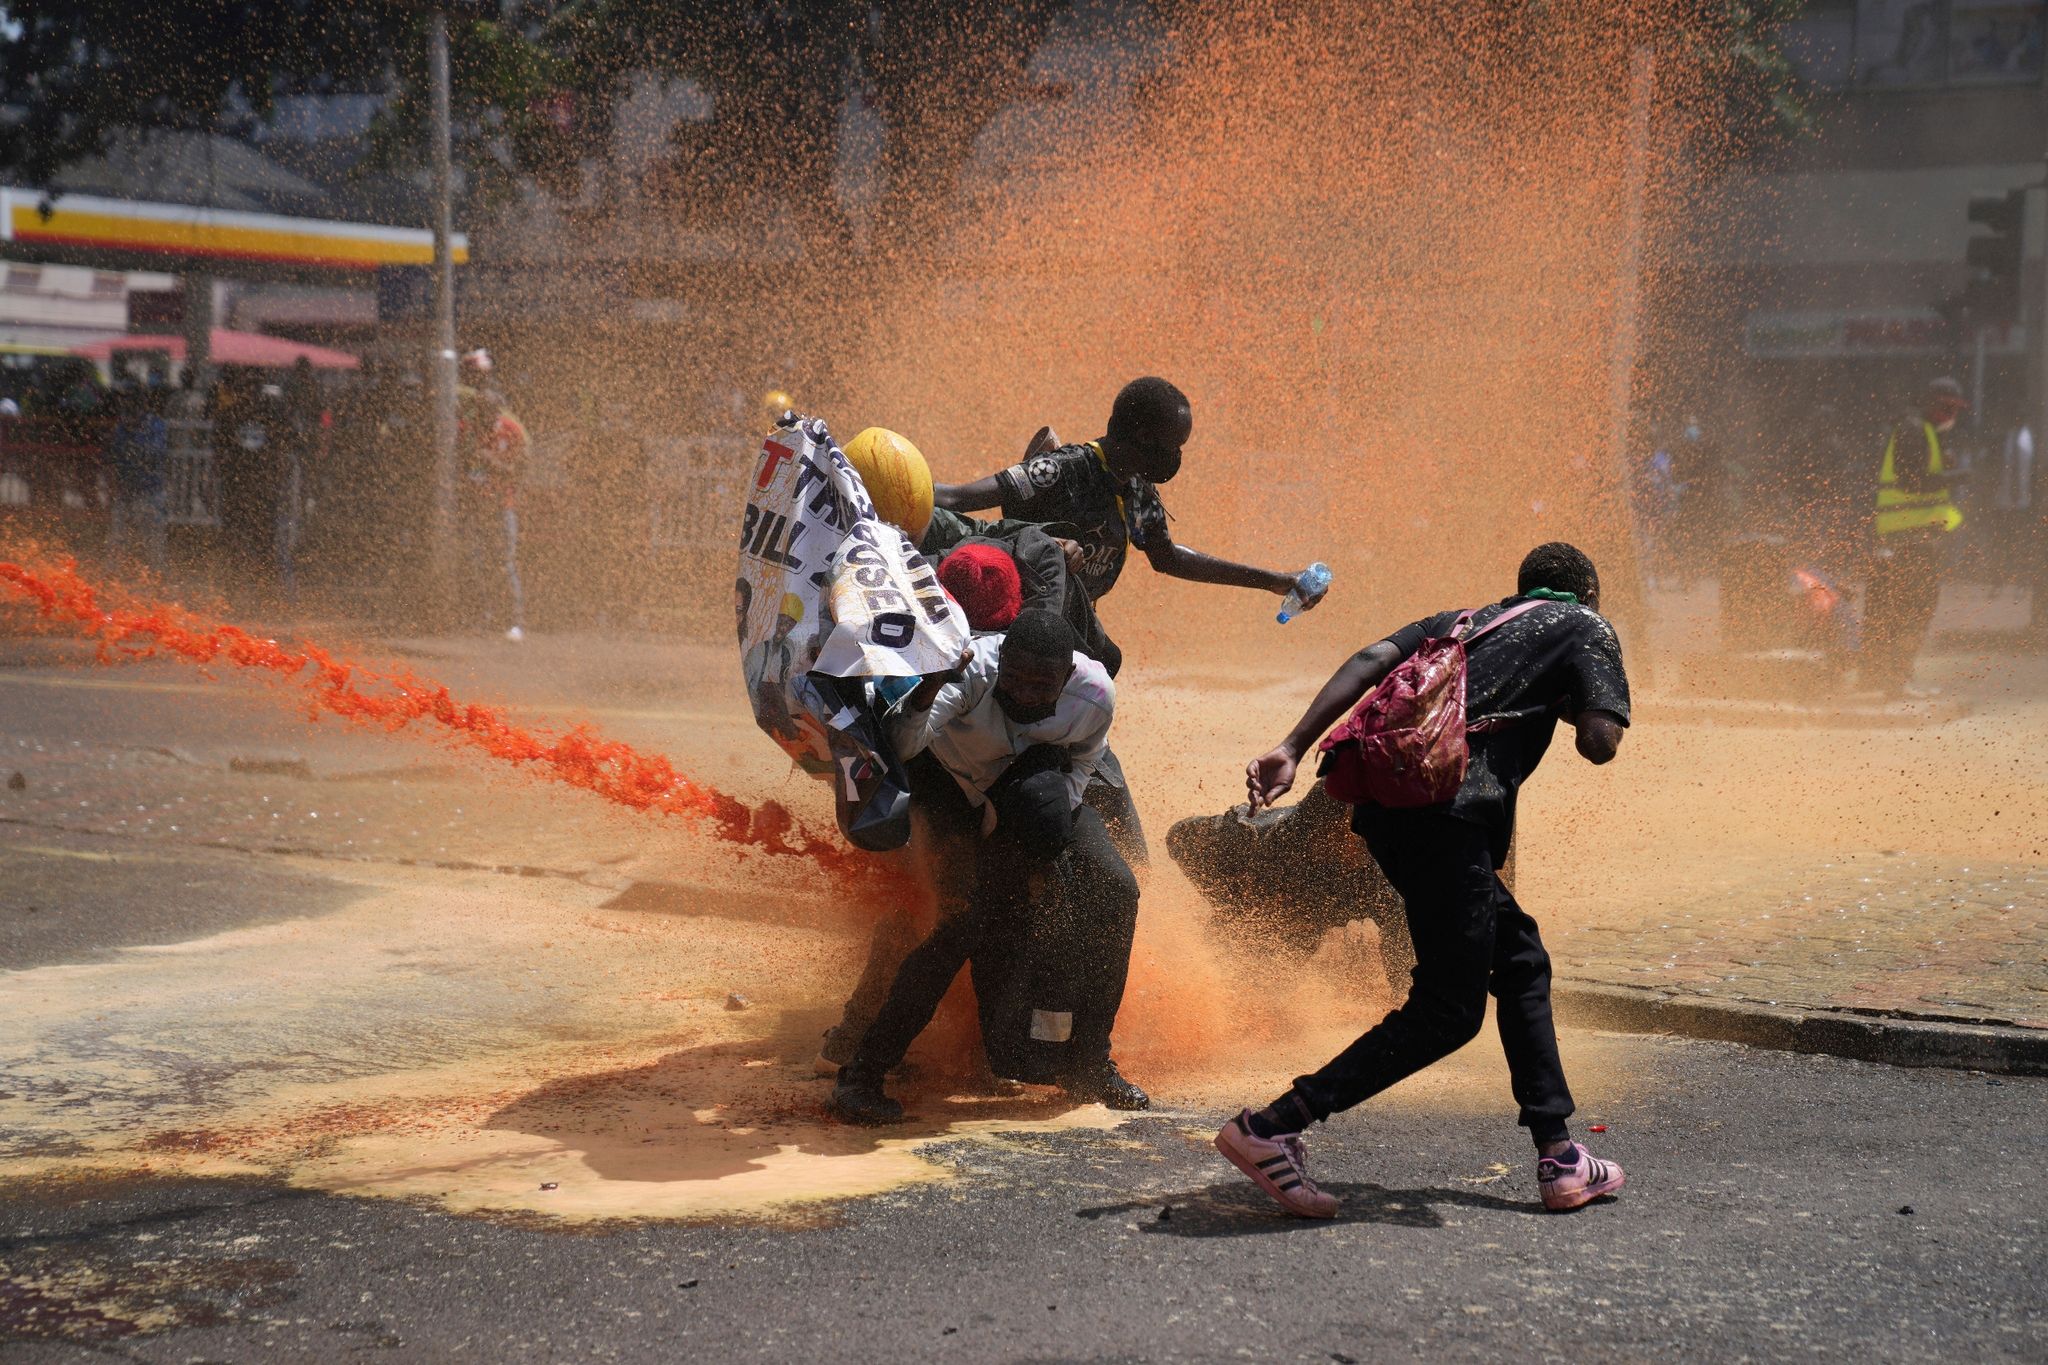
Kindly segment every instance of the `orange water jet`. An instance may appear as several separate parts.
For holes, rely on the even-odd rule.
[[[681,817],[706,829],[714,838],[775,855],[803,857],[838,877],[863,881],[881,876],[884,864],[838,845],[797,823],[783,805],[769,800],[753,806],[683,776],[661,755],[644,753],[581,724],[555,734],[514,724],[500,708],[455,699],[446,687],[401,670],[368,668],[303,640],[296,651],[225,622],[209,620],[173,604],[132,599],[88,583],[70,557],[46,564],[23,555],[23,562],[0,561],[0,584],[33,603],[40,617],[72,628],[97,643],[99,659],[169,657],[202,667],[223,662],[262,673],[295,688],[313,720],[326,713],[395,732],[420,724],[493,757],[632,809]]]

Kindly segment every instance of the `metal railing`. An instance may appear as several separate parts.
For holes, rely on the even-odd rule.
[[[220,500],[218,471],[212,447],[213,423],[202,419],[174,419],[167,422],[169,455],[166,482],[167,522],[172,525],[215,528],[220,526]]]

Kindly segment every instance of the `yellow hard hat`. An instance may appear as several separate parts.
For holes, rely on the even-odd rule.
[[[794,593],[786,593],[782,600],[779,614],[793,621],[801,621],[804,615],[804,605],[802,599]]]
[[[901,528],[914,541],[921,540],[930,522],[933,506],[933,482],[927,462],[915,445],[899,433],[872,426],[858,433],[842,450],[860,477],[880,518]]]

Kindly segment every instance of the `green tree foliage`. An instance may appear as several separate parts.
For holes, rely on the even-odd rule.
[[[939,0],[721,0],[693,4],[667,0],[467,0],[451,7],[451,71],[460,155],[476,192],[488,196],[514,175],[527,173],[558,194],[581,194],[583,166],[608,148],[617,112],[638,73],[694,80],[714,101],[711,120],[680,132],[668,170],[680,198],[714,203],[733,184],[771,181],[836,213],[829,190],[842,108],[854,81],[863,80],[885,123],[885,161],[895,201],[945,183],[963,164],[982,125],[1022,90],[1029,56],[1067,0],[1017,0],[996,6]],[[342,91],[374,92],[388,97],[373,132],[373,166],[392,169],[424,160],[427,93],[425,22],[420,0],[149,0],[9,0],[4,11],[13,31],[0,30],[0,101],[14,116],[0,125],[0,176],[61,192],[63,167],[103,151],[110,137],[129,128],[240,133],[269,119],[282,95]]]
[[[216,131],[270,118],[280,93],[371,88],[379,78],[409,16],[387,7],[302,0],[162,0],[142,5],[126,0],[7,0],[0,38],[0,103],[10,114],[0,125],[0,173],[36,188],[53,186],[64,166],[104,151],[110,136],[129,128]]]
[[[1723,134],[1737,154],[1753,153],[1792,139],[1812,136],[1817,131],[1809,93],[1781,47],[1782,28],[1806,9],[1806,0],[1694,0],[1686,22],[1672,27],[1662,38],[1681,60],[1696,67],[1703,76],[1695,102]]]
[[[884,121],[882,240],[907,239],[911,217],[950,189],[983,127],[1003,106],[1030,93],[1029,58],[1069,0],[961,4],[954,0],[466,0],[451,4],[451,63],[460,151],[474,190],[487,195],[521,173],[568,197],[582,194],[582,167],[605,157],[618,111],[637,73],[692,80],[712,97],[712,118],[679,130],[666,172],[677,201],[713,206],[734,187],[768,182],[818,205],[827,224],[838,211],[829,190],[844,100],[858,80]],[[240,133],[272,117],[278,98],[299,93],[374,92],[388,97],[373,132],[373,164],[393,168],[425,159],[426,45],[421,0],[5,0],[0,49],[0,177],[61,191],[63,167],[104,150],[111,135],[131,128]],[[1680,6],[1681,22],[1656,25],[1659,42],[1715,69],[1716,113],[1745,145],[1807,129],[1807,110],[1775,36],[1801,0],[1694,0]],[[1550,0],[1483,0],[1505,26],[1539,35]],[[1151,0],[1168,26],[1187,22],[1203,7],[1188,0]]]

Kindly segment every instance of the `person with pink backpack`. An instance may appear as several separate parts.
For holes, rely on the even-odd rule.
[[[1520,1118],[1536,1143],[1539,1193],[1549,1210],[1573,1209],[1622,1187],[1623,1172],[1573,1141],[1566,1123],[1574,1108],[1558,1052],[1550,999],[1551,967],[1537,927],[1496,874],[1508,852],[1518,788],[1541,762],[1560,718],[1575,727],[1578,753],[1596,765],[1613,759],[1630,719],[1629,691],[1617,636],[1598,610],[1599,584],[1594,564],[1574,546],[1555,541],[1532,550],[1521,563],[1515,596],[1476,609],[1429,616],[1360,651],[1329,679],[1285,741],[1247,766],[1247,787],[1254,810],[1289,791],[1305,753],[1322,735],[1324,789],[1354,806],[1353,826],[1404,901],[1417,959],[1407,1000],[1322,1068],[1299,1077],[1263,1110],[1242,1109],[1215,1137],[1217,1149],[1291,1214],[1332,1218],[1339,1202],[1308,1177],[1302,1132],[1455,1052],[1479,1033],[1490,991]]]

